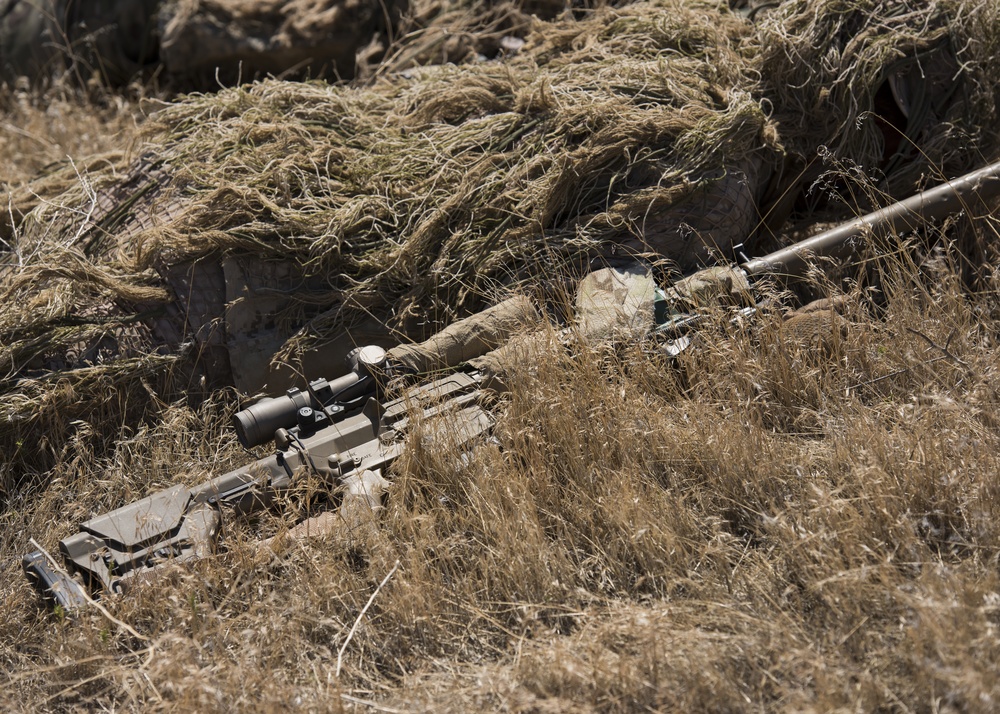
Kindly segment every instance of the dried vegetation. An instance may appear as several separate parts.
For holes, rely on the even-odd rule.
[[[544,26],[523,58],[504,64],[427,69],[357,90],[271,82],[177,101],[147,123],[139,161],[169,161],[184,210],[154,225],[121,231],[73,221],[73,194],[129,181],[127,161],[89,169],[3,235],[35,249],[20,275],[7,275],[0,317],[9,372],[2,399],[5,446],[0,637],[0,704],[10,709],[509,711],[788,710],[993,711],[999,692],[1000,444],[996,219],[977,212],[899,239],[899,252],[842,282],[816,280],[814,293],[843,295],[843,318],[791,323],[776,306],[742,329],[733,329],[721,311],[680,359],[667,359],[651,342],[564,350],[553,342],[517,375],[497,409],[496,439],[464,457],[417,442],[397,465],[387,508],[376,528],[301,541],[280,537],[304,506],[293,498],[286,513],[227,524],[225,550],[69,621],[40,611],[17,559],[32,535],[49,549],[82,520],[178,480],[194,482],[246,459],[223,424],[235,401],[229,392],[198,402],[182,353],[146,354],[112,355],[47,371],[16,356],[36,339],[44,359],[87,341],[79,316],[128,317],[127,306],[160,299],[155,263],[229,251],[298,257],[307,268],[332,275],[323,305],[397,311],[424,305],[452,316],[486,298],[499,282],[516,283],[601,246],[616,206],[646,199],[677,203],[676,186],[738,152],[784,151],[804,167],[822,142],[839,177],[826,183],[861,208],[926,161],[951,174],[996,153],[994,90],[972,81],[961,107],[935,125],[950,136],[880,182],[885,138],[863,120],[890,58],[923,41],[963,38],[972,77],[991,77],[996,9],[973,3],[924,3],[901,15],[897,4],[824,2],[792,2],[754,27],[707,4],[634,5],[585,22]],[[874,41],[854,40],[808,64],[794,59],[833,29],[856,39],[860,12]],[[787,72],[816,71],[793,82],[717,62],[740,53]],[[812,146],[799,125],[812,107],[825,119]],[[630,183],[629,169],[656,164],[657,181]],[[860,99],[845,122],[832,119],[845,97]],[[317,333],[340,324],[339,313],[310,323]],[[68,239],[100,235],[89,253]],[[792,217],[806,224],[818,216],[800,204]],[[777,35],[781,18],[800,34]]]

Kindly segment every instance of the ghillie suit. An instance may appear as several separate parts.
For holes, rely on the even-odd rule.
[[[188,98],[150,117],[140,158],[112,171],[91,171],[59,201],[68,211],[42,205],[21,225],[21,241],[67,245],[54,230],[94,262],[119,266],[126,281],[156,270],[176,298],[165,308],[188,322],[176,329],[180,337],[209,345],[205,325],[232,318],[220,305],[268,299],[256,312],[268,322],[243,331],[223,329],[231,355],[250,351],[227,341],[272,334],[275,348],[300,328],[297,345],[335,336],[365,318],[376,321],[386,340],[431,333],[457,316],[483,307],[500,287],[558,275],[567,265],[603,255],[669,258],[683,271],[709,261],[712,249],[723,255],[735,236],[747,235],[758,221],[753,209],[766,165],[776,149],[736,50],[744,25],[733,16],[720,26],[711,15],[637,6],[581,22],[558,23],[536,34],[523,53],[503,63],[430,67],[376,80],[369,88],[270,82]],[[730,201],[738,211],[715,210],[720,200]]]
[[[307,372],[356,344],[422,338],[510,290],[581,275],[596,265],[642,258],[675,275],[728,256],[734,244],[758,239],[792,210],[810,218],[800,166],[888,171],[882,187],[899,196],[911,191],[915,173],[932,165],[956,175],[996,149],[996,137],[981,130],[995,123],[998,12],[984,5],[973,12],[957,1],[897,13],[899,3],[858,2],[848,11],[832,0],[798,0],[750,21],[708,3],[664,2],[601,10],[584,19],[539,24],[519,53],[505,60],[380,74],[365,87],[271,81],[182,99],[149,117],[141,147],[54,173],[11,201],[13,220],[5,235],[21,277],[7,277],[0,321],[8,376],[1,405],[22,435],[37,424],[86,418],[114,384],[119,401],[134,393],[144,405],[151,375],[201,354],[201,376],[250,391],[278,386],[291,369]],[[954,93],[911,134],[923,152],[894,170],[886,160],[885,129],[869,113],[883,85],[922,48],[925,36],[933,47],[946,45],[962,67]],[[21,396],[32,390],[45,397],[28,404]]]

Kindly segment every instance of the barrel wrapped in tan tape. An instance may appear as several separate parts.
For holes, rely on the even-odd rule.
[[[506,342],[515,333],[539,321],[539,313],[529,298],[522,296],[515,296],[504,301],[495,306],[452,324],[424,342],[397,346],[388,351],[390,361],[403,366],[407,370],[417,373],[422,373],[456,366],[495,349]]]

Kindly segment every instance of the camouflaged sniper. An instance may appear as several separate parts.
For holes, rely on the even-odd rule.
[[[109,304],[108,313],[143,314],[142,321],[126,329],[119,355],[156,351],[196,355],[199,373],[209,386],[234,385],[244,393],[280,393],[297,375],[273,359],[276,354],[301,356],[298,372],[320,375],[357,343],[391,347],[403,336],[421,338],[428,333],[396,318],[398,306],[380,306],[364,314],[355,308],[341,312],[354,342],[332,339],[324,345],[297,339],[302,328],[315,338],[313,306],[331,308],[328,276],[303,267],[303,256],[236,248],[185,261],[168,256],[153,265],[170,297],[168,305]],[[640,223],[602,238],[610,261],[637,254],[672,261],[685,273],[730,257],[733,243],[748,242],[763,223],[775,231],[796,198],[816,175],[800,176],[793,185],[774,172],[797,172],[763,151],[743,157],[741,151],[716,169],[690,177],[698,187],[684,198],[668,205],[650,203],[640,195],[652,186],[642,177],[642,188],[628,196],[635,199]],[[302,25],[302,17],[292,15],[309,3],[232,0],[213,0],[199,3],[164,3],[156,9],[157,29],[152,31],[161,59],[170,72],[170,41],[186,47],[176,54],[193,62],[201,56],[209,66],[224,60],[207,56],[231,41],[215,34],[227,32],[247,39],[240,52],[280,57],[272,38],[293,36],[281,28]],[[170,151],[157,150],[137,158],[122,179],[97,191],[95,208],[78,232],[88,250],[92,241],[129,246],[146,230],[170,224],[191,206],[182,166],[172,166]],[[905,136],[915,136],[916,128],[944,115],[939,111],[958,82],[943,83],[940,77],[958,77],[952,51],[944,45],[929,56],[885,65],[887,83],[907,126]],[[132,20],[119,18],[101,25],[112,10],[122,15],[147,13],[150,3],[72,3],[62,0],[64,17],[90,7],[93,17],[68,20],[58,27],[68,37],[106,37],[124,30],[137,37],[143,32],[126,30]],[[6,14],[0,24],[0,33],[8,33],[20,17],[27,36],[34,32],[49,33],[39,42],[22,42],[23,46],[54,48],[51,38],[59,34],[25,9],[43,7],[24,0],[0,0]],[[236,6],[258,7],[261,18],[273,10],[285,19],[260,25],[271,33],[224,21]],[[311,3],[317,11],[340,8],[337,2]],[[17,50],[18,42],[0,42],[0,53]],[[58,361],[38,366],[50,370],[62,365]],[[303,236],[321,245],[322,235]],[[112,58],[101,60],[110,66],[121,64]]]

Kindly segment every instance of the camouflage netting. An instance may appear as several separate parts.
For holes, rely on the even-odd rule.
[[[418,338],[489,303],[506,290],[583,270],[593,261],[635,254],[663,260],[682,272],[727,255],[730,245],[757,237],[762,215],[775,227],[821,171],[846,164],[876,178],[881,189],[900,196],[936,176],[929,166],[954,175],[996,154],[996,76],[1000,76],[1000,11],[989,3],[796,0],[748,17],[706,0],[675,0],[594,11],[581,20],[538,21],[525,46],[506,60],[381,72],[364,87],[270,81],[181,99],[149,117],[140,146],[55,171],[12,197],[2,237],[10,247],[1,310],[4,438],[20,442],[54,420],[95,419],[121,408],[101,406],[136,393],[140,411],[149,390],[167,389],[155,378],[201,354],[207,375],[259,388],[261,364],[243,365],[249,354],[290,360],[351,330],[351,340]]]

